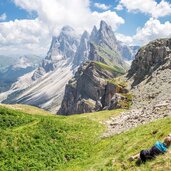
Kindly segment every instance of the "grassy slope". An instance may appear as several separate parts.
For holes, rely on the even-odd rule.
[[[117,59],[121,57],[120,56],[117,52],[106,47],[106,48],[101,46],[94,43],[95,48],[96,47],[98,55],[102,57],[108,64],[109,65],[111,65],[112,66],[114,61],[117,60],[119,60]],[[110,58],[109,58],[105,56],[110,56]]]
[[[49,112],[34,106],[22,104],[0,104],[0,107],[5,107],[11,109],[18,110],[22,112],[24,112],[30,114],[40,115],[44,115],[48,116],[53,114]]]
[[[121,68],[117,67],[119,66],[113,66],[115,65],[111,66],[107,65],[103,63],[96,61],[93,62],[97,65],[96,66],[101,68],[102,69],[106,70],[110,72],[117,72],[119,74],[125,74],[125,71]]]
[[[24,113],[20,111],[0,107],[0,166],[1,170],[75,170],[134,170],[169,170],[171,167],[171,156],[167,155],[161,156],[155,160],[147,163],[139,167],[135,166],[135,163],[129,163],[127,160],[129,156],[139,152],[140,149],[149,147],[157,140],[162,138],[171,131],[171,118],[162,119],[156,122],[147,125],[141,126],[128,132],[108,138],[100,138],[101,133],[105,131],[105,127],[100,123],[108,118],[112,116],[118,115],[121,110],[113,111],[106,111],[89,114],[77,115],[66,117],[49,115],[49,116],[29,114]]]

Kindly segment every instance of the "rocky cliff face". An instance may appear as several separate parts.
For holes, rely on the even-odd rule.
[[[125,112],[116,118],[114,118],[106,123],[111,131],[104,135],[106,136],[124,131],[137,126],[143,124],[153,121],[157,119],[166,117],[171,116],[171,56],[171,39],[160,39],[153,41],[148,44],[140,49],[137,54],[127,75],[127,81],[130,85],[131,90],[130,90],[133,97],[133,103],[130,111]]]
[[[129,46],[129,48],[131,52],[132,56],[131,54],[131,58],[128,58],[128,60],[134,60],[135,58],[135,56],[140,48],[140,46],[134,46],[136,45],[132,46]]]
[[[137,54],[135,59],[132,64],[131,68],[128,73],[127,77],[128,77],[132,84],[132,90],[135,95],[134,106],[138,108],[147,108],[153,110],[154,106],[171,100],[170,96],[171,90],[170,92],[171,86],[171,76],[170,78],[171,70],[171,39],[160,39],[150,43],[144,47],[141,48]]]
[[[79,44],[79,40],[80,38],[79,36],[73,28],[69,26],[64,26],[61,31],[59,35],[60,36],[54,37],[52,38],[52,42],[49,50],[45,59],[55,61],[53,62],[58,61],[62,59],[65,59],[70,58],[68,59],[73,60],[74,56]]]
[[[58,113],[63,115],[67,115],[79,113],[84,113],[96,111],[104,109],[110,109],[119,108],[122,106],[121,101],[125,101],[126,97],[120,94],[128,93],[126,89],[124,87],[120,86],[115,83],[108,81],[115,77],[123,74],[119,68],[113,68],[99,62],[87,62],[82,65],[78,70],[75,75],[73,79],[72,78],[66,86],[65,93],[65,94],[61,107]]]
[[[74,65],[78,66],[82,63],[88,60],[88,58],[90,47],[89,43],[90,39],[89,33],[86,31],[82,34],[80,42],[80,44],[77,49],[74,59],[73,64],[74,62]]]
[[[90,41],[91,39],[92,41],[96,39],[95,38],[97,34],[98,30],[96,26],[94,26],[91,33],[90,37]]]
[[[170,63],[171,45],[171,39],[161,39],[154,41],[143,47],[139,50],[135,57],[135,60],[134,60],[128,73],[127,77],[130,78],[132,77],[134,80],[132,86],[134,86],[142,82],[143,80],[152,75],[153,72],[157,70],[163,70],[170,67]]]

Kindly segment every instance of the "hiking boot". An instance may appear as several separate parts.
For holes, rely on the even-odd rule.
[[[140,158],[136,161],[136,165],[139,166],[142,164],[142,160]]]

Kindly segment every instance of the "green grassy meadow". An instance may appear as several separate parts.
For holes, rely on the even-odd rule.
[[[0,106],[0,170],[5,171],[33,171],[51,171],[55,170],[64,171],[115,171],[125,170],[146,171],[151,170],[158,171],[169,170],[171,167],[171,154],[168,154],[160,156],[156,159],[140,166],[136,166],[134,162],[129,162],[128,159],[131,155],[135,154],[142,149],[150,147],[157,140],[162,140],[164,136],[171,132],[171,118],[161,119],[146,125],[141,126],[124,133],[107,138],[101,136],[106,129],[105,125],[101,123],[112,117],[118,116],[117,115],[124,110],[105,111],[87,114],[76,115],[68,116],[69,117],[52,115],[45,112],[39,111],[37,108],[31,107],[32,111],[26,114],[26,106],[15,109],[12,109],[7,106]]]

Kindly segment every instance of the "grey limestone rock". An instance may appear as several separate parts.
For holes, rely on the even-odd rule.
[[[111,119],[105,123],[109,129],[103,136],[109,136],[123,132],[142,124],[148,123],[152,121],[156,120],[160,118],[171,117],[171,76],[171,39],[158,39],[151,42],[139,50],[132,64],[131,68],[128,72],[127,77],[128,84],[132,85],[131,90],[130,90],[133,96],[133,103],[131,108],[128,112],[124,112],[116,118]]]
[[[130,80],[131,77],[133,77],[134,81],[132,85],[133,86],[137,85],[147,77],[151,76],[153,72],[159,68],[163,69],[171,67],[171,61],[170,63],[171,55],[171,39],[159,39],[152,42],[141,48],[138,52],[135,57],[135,59],[132,64],[127,76]]]
[[[79,68],[74,77],[70,80],[66,86],[64,98],[60,109],[57,114],[66,115],[84,113],[102,110],[105,109],[114,109],[110,106],[110,102],[116,92],[116,89],[114,84],[108,82],[107,80],[110,79],[114,78],[117,76],[122,75],[116,71],[109,70],[103,67],[104,64],[102,65],[96,62],[86,62]]]
[[[77,49],[74,59],[73,64],[74,62],[74,65],[78,66],[82,63],[88,60],[89,51],[90,47],[89,40],[89,34],[86,30],[82,35],[81,38],[80,43]]]

